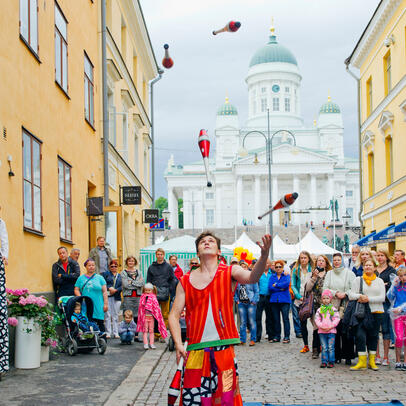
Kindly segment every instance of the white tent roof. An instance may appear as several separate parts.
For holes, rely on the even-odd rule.
[[[233,250],[237,247],[243,247],[243,248],[248,250],[258,257],[260,254],[260,249],[258,245],[252,241],[248,235],[244,232],[241,235],[233,244],[229,245],[225,245],[225,247],[230,249]]]
[[[297,248],[296,245],[292,244],[287,244],[277,235],[276,234],[272,241],[275,259],[279,259],[279,257],[288,258],[295,258],[298,254]]]
[[[159,248],[163,248],[167,252],[196,253],[195,241],[194,237],[187,235],[179,237],[160,242],[150,246],[141,249],[141,253],[144,252],[155,252]],[[222,246],[222,253],[229,253],[229,252],[225,246]]]
[[[299,252],[304,250],[309,252],[312,254],[328,254],[332,255],[337,251],[325,244],[314,234],[312,230],[309,230],[307,234],[304,236],[300,242],[296,244],[297,251]]]

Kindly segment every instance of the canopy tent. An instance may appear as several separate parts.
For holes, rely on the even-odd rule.
[[[165,259],[169,261],[169,256],[175,254],[178,258],[178,263],[185,273],[189,268],[189,263],[190,259],[196,256],[195,238],[188,235],[183,236],[160,242],[140,250],[140,269],[145,280],[148,268],[156,259],[155,253],[158,248],[162,248],[165,252]],[[228,261],[232,258],[233,251],[223,246],[221,248],[222,254]]]
[[[378,243],[383,243],[387,242],[394,241],[395,237],[395,225],[392,225],[387,227],[379,232],[373,234],[372,239],[371,245],[375,245]]]
[[[236,247],[243,247],[243,248],[248,250],[253,253],[254,257],[258,258],[260,255],[260,251],[261,253],[259,246],[251,240],[249,236],[244,232],[241,235],[233,244],[229,245],[225,245],[224,247],[233,251]]]
[[[275,235],[272,242],[273,246],[274,256],[275,259],[280,259],[289,260],[296,259],[298,255],[298,253],[296,245],[292,244],[287,244],[277,235]]]
[[[366,236],[365,236],[353,244],[354,245],[356,245],[363,246],[368,244],[368,242],[373,240],[373,236],[376,232],[377,231],[373,231],[372,233]]]
[[[319,255],[317,254],[331,255],[338,251],[325,244],[314,234],[312,230],[309,230],[299,243],[296,244],[297,252],[306,251],[312,254]]]

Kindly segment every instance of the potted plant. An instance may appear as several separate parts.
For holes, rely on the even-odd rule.
[[[56,324],[57,324],[55,315],[52,310],[51,307],[47,307],[47,314],[41,317],[39,321],[41,328],[41,355],[40,359],[41,363],[49,361],[50,350],[58,348],[58,335],[56,329]]]
[[[48,314],[52,307],[43,296],[37,297],[29,293],[28,289],[23,288],[15,290],[6,289],[9,318],[17,318],[16,334],[15,357],[15,367],[22,369],[38,368],[40,364],[41,338],[41,320]]]

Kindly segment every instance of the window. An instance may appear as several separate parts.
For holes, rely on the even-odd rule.
[[[84,84],[85,118],[93,127],[94,124],[94,94],[93,71],[93,66],[86,54],[84,56]]]
[[[374,186],[375,186],[374,166],[374,155],[373,153],[369,153],[368,156],[368,182],[369,192],[369,196],[372,196],[375,192]]]
[[[136,133],[135,132],[134,139],[134,173],[137,175],[135,176],[139,176],[139,146],[138,137]]]
[[[256,91],[255,88],[252,92],[252,97],[254,97],[255,99],[256,95]]]
[[[273,111],[279,111],[279,98],[273,98]]]
[[[285,98],[285,112],[290,112],[290,100],[289,98]]]
[[[353,196],[353,190],[346,190],[346,197],[348,198],[352,198]]]
[[[349,223],[353,223],[354,213],[354,209],[350,207],[351,208],[347,208],[346,213],[349,217],[350,215]]]
[[[122,125],[123,123],[122,132],[122,146],[123,152],[122,150],[122,155],[125,161],[128,163],[128,113],[124,112],[122,116],[123,120]]]
[[[266,87],[262,87],[261,89],[261,93],[266,93]]]
[[[254,101],[252,105],[253,107],[253,114],[256,114],[256,102]]]
[[[214,198],[214,193],[212,192],[206,192],[206,200],[213,200]]]
[[[206,209],[206,225],[213,225],[214,223],[214,209]]]
[[[42,218],[41,195],[41,142],[38,140],[27,131],[23,129],[23,203],[24,207],[23,211],[24,221],[24,227],[40,232],[42,231]]]
[[[369,78],[366,83],[367,104],[367,115],[368,117],[371,113],[373,109],[372,96],[372,77],[369,77]]]
[[[26,43],[37,55],[38,53],[38,13],[37,0],[20,0],[20,34]]]
[[[58,188],[59,192],[58,196],[59,200],[59,216],[60,238],[65,240],[72,241],[72,223],[71,200],[71,166],[64,161],[58,157]]]
[[[385,93],[385,97],[391,90],[391,54],[389,50],[388,52],[384,58],[384,77]]]
[[[267,100],[266,98],[262,98],[261,101],[261,112],[266,112],[267,108]]]
[[[68,90],[68,64],[67,59],[68,55],[67,46],[67,22],[61,11],[55,2],[55,80],[67,94]]]
[[[289,87],[285,87],[285,93],[289,93],[290,92],[290,88]]]
[[[393,155],[392,138],[393,137],[389,136],[385,138],[385,154],[386,174],[386,186],[389,186],[393,181]]]

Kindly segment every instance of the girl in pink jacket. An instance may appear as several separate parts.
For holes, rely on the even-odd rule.
[[[150,283],[146,283],[143,288],[143,293],[140,299],[138,312],[137,329],[138,332],[143,332],[144,349],[148,351],[148,348],[155,349],[154,340],[154,325],[156,320],[158,324],[158,330],[163,338],[167,337],[167,332],[162,314],[156,295],[157,291],[155,286]],[[149,339],[149,347],[148,344],[148,337]]]
[[[340,321],[339,313],[336,308],[333,307],[331,303],[332,299],[332,294],[330,290],[327,289],[322,292],[322,305],[317,311],[315,317],[315,323],[318,327],[318,331],[322,348],[320,368],[333,368],[335,361],[335,343],[336,327]]]

